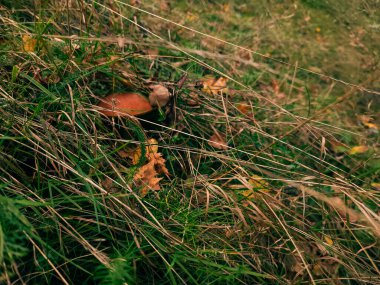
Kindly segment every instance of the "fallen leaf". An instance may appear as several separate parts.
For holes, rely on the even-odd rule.
[[[380,129],[379,126],[374,123],[372,123],[373,120],[374,119],[369,116],[365,115],[362,115],[358,116],[358,118],[364,126],[368,127],[369,129],[378,130]]]
[[[379,190],[380,192],[380,183],[374,182],[370,184],[372,185],[371,186],[377,190]]]
[[[261,177],[257,175],[252,175],[248,181],[248,182],[252,188],[240,192],[242,195],[249,199],[251,199],[257,197],[257,193],[258,191],[263,192],[261,191],[268,192],[269,190],[269,183],[266,181]]]
[[[213,77],[211,76],[207,76],[202,80],[202,84],[203,86],[202,91],[203,91],[211,95],[216,95],[225,93],[228,91],[227,84],[228,79],[221,77],[217,80]]]
[[[170,99],[170,95],[169,91],[165,86],[161,85],[150,85],[152,86],[148,86],[152,89],[152,91],[149,95],[149,101],[152,106],[156,106],[161,107],[165,106],[169,101]]]
[[[323,274],[323,270],[320,262],[319,262],[314,265],[312,270],[315,275],[318,276],[319,276]]]
[[[378,130],[379,128],[380,127],[373,123],[367,123],[365,124],[364,125],[371,129],[373,129]]]
[[[267,191],[268,191],[269,183],[266,181],[261,177],[257,175],[252,175],[248,182],[256,189]]]
[[[159,183],[163,179],[156,176],[160,174],[164,174],[169,176],[169,172],[165,165],[166,160],[163,158],[161,153],[158,153],[158,145],[156,139],[148,139],[149,144],[146,148],[146,156],[149,162],[139,168],[137,172],[134,177],[134,180],[137,186],[141,188],[140,193],[141,197],[145,197],[149,190],[156,190],[156,191],[161,189]],[[141,156],[141,147],[140,149],[140,154],[137,150],[133,155],[132,162],[135,158],[135,162],[140,160]]]
[[[215,132],[209,139],[208,144],[213,147],[217,149],[226,150],[228,149],[227,143],[225,141],[219,133]]]
[[[134,179],[138,187],[141,187],[140,193],[141,197],[147,196],[146,195],[150,189],[153,190],[160,190],[160,187],[159,182],[162,178],[155,177],[159,174],[155,170],[154,164],[155,162],[153,160],[139,168],[138,172],[135,174]]]
[[[352,155],[365,153],[366,152],[369,150],[369,147],[364,145],[359,145],[361,146],[355,146],[351,148],[348,152],[348,154]]]
[[[190,94],[188,96],[186,101],[189,106],[198,106],[199,104],[199,98],[198,94],[194,92],[190,92]]]
[[[333,240],[327,235],[325,235],[324,238],[325,242],[329,245],[330,245],[330,246],[334,244]]]
[[[251,106],[247,104],[243,103],[239,103],[236,108],[243,114],[248,114],[251,110]]]
[[[29,52],[34,52],[37,44],[37,39],[35,39],[29,36],[29,35],[25,35],[22,37],[23,47],[24,51]]]
[[[137,165],[139,162],[141,158],[142,154],[141,148],[140,146],[136,147],[136,148],[128,150],[122,150],[118,152],[119,156],[123,158],[127,158],[131,159],[133,165]],[[158,152],[158,141],[153,138],[147,140],[146,153],[145,151],[146,158],[151,161]]]

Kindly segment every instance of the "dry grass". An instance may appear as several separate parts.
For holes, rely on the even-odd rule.
[[[7,4],[1,10],[0,62],[2,66],[0,92],[0,262],[0,282],[32,284],[55,283],[71,284],[82,283],[126,284],[232,283],[378,284],[380,223],[378,190],[373,185],[379,172],[378,131],[362,126],[351,111],[354,104],[360,113],[376,119],[372,105],[365,109],[356,98],[361,92],[378,96],[372,73],[361,83],[345,80],[324,71],[307,68],[302,63],[289,63],[288,59],[255,51],[233,40],[223,40],[212,33],[180,21],[168,20],[180,17],[185,1],[155,10],[149,3],[132,5],[118,1],[53,1],[17,8],[12,13]],[[137,90],[146,95],[150,83],[160,83],[168,87],[173,95],[172,103],[165,109],[142,118],[104,118],[95,106],[104,95],[123,90]],[[161,181],[162,191],[152,191],[142,199],[133,178],[138,167],[118,155],[118,151],[138,144],[143,146],[151,136],[157,139],[171,175]],[[227,94],[209,94],[199,88],[202,77],[210,75],[229,79]],[[218,7],[230,16],[229,24],[234,25],[238,12],[213,3],[194,7]],[[346,149],[359,144],[370,144],[370,150],[363,154],[349,155]],[[216,131],[227,144],[226,149],[209,146],[210,138]],[[37,40],[33,52],[25,51],[25,33]],[[223,29],[217,26],[226,37],[227,27]]]

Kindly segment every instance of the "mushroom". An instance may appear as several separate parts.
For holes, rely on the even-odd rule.
[[[111,117],[133,115],[136,116],[144,114],[149,112],[153,109],[147,98],[140,94],[136,93],[116,93],[108,96],[101,100],[101,102],[97,105],[102,108],[100,112],[105,115]]]

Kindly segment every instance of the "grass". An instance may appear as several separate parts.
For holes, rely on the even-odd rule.
[[[379,206],[379,102],[378,5],[376,1],[355,1],[344,3],[329,1],[260,1],[248,5],[245,1],[177,1],[168,5],[166,1],[145,1],[131,6],[119,1],[57,1],[25,2],[4,1],[0,9],[0,284],[201,284],[378,284],[380,223]],[[169,106],[138,118],[105,118],[95,107],[102,97],[115,92],[136,91],[148,96],[151,83],[166,85],[174,96]],[[119,155],[119,150],[145,145],[148,138],[156,138],[170,175],[160,181],[161,191],[151,191],[143,198],[133,178],[145,161],[134,164]],[[228,92],[212,96],[202,90],[200,82],[207,75],[228,78]],[[222,150],[210,145],[210,138],[217,131],[229,146]],[[355,146],[368,146],[368,150],[356,153],[351,150]],[[196,93],[199,103],[191,103]]]

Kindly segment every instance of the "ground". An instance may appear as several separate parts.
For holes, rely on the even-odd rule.
[[[137,0],[19,1],[2,0],[0,11],[0,284],[369,284],[378,284],[380,221],[379,215],[380,181],[379,131],[380,127],[380,2],[375,0],[331,1],[326,0],[266,1],[191,1]],[[108,117],[98,105],[110,94],[138,93],[155,105],[153,111],[136,116]]]

